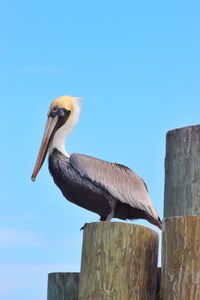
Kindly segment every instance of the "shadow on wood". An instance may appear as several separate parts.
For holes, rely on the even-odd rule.
[[[161,267],[157,268],[157,278],[156,293],[156,298],[154,299],[159,300],[161,299],[160,296],[161,282],[161,268],[159,268]]]

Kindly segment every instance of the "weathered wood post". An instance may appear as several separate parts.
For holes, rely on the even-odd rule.
[[[58,272],[56,273],[52,273],[48,274],[48,285],[47,296],[47,300],[78,300],[78,296],[79,278],[79,273],[64,273]]]
[[[200,199],[200,125],[171,130],[167,134],[167,140],[165,166],[165,201],[164,208],[163,235],[162,260],[162,267],[161,300],[200,300],[200,215]]]
[[[143,226],[125,223],[115,222],[103,222],[99,223],[91,223],[86,226],[84,231],[79,289],[79,300],[156,300],[157,265],[158,245],[158,234],[154,231]]]

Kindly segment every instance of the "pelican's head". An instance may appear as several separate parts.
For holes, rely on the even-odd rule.
[[[74,127],[78,120],[80,112],[80,99],[75,97],[67,96],[60,96],[51,103],[50,108],[48,113],[48,117],[45,130],[39,152],[35,167],[31,178],[34,181],[45,159],[47,152],[51,153],[54,148],[56,148],[60,151],[66,155],[67,154],[64,147],[64,142],[66,137]]]

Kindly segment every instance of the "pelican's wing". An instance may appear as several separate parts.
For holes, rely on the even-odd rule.
[[[112,195],[116,199],[124,203],[128,204],[132,207],[146,211],[150,215],[156,219],[158,219],[158,214],[151,201],[146,185],[142,179],[129,168],[119,164],[111,163],[98,159],[85,155],[73,153],[70,157],[70,164],[78,171],[81,176],[86,178],[90,180],[95,184],[101,187]]]

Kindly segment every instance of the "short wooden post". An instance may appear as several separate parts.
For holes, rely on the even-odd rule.
[[[79,277],[79,273],[63,273],[60,272],[56,273],[52,273],[48,274],[48,283],[47,300],[78,300],[78,295]]]
[[[135,300],[156,300],[157,268],[158,242],[158,234],[154,231],[143,226],[125,223],[115,222],[102,222],[100,223],[92,223],[87,225],[84,230],[82,254],[80,279],[79,288],[79,300]]]
[[[164,208],[163,233],[162,260],[161,295],[162,300],[200,300],[200,239],[199,235],[200,225],[200,200],[200,125],[176,129],[167,133],[167,141],[165,165],[165,199]]]
[[[162,299],[167,300],[200,300],[200,227],[200,216],[186,216],[182,217],[165,218],[163,226],[163,250],[162,289]]]

